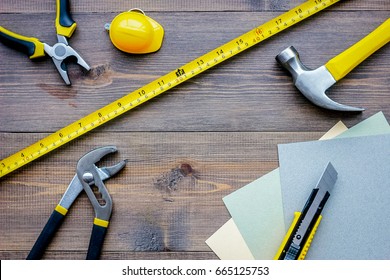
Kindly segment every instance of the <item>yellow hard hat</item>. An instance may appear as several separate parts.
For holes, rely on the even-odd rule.
[[[116,16],[111,23],[105,25],[106,29],[109,30],[110,38],[115,47],[122,51],[137,54],[142,54],[154,52],[160,49],[164,35],[164,30],[162,26],[154,20],[146,15],[141,9],[133,9],[127,12],[124,12]]]

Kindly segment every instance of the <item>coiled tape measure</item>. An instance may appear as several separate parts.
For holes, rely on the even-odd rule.
[[[12,155],[0,161],[0,178],[67,143],[103,124],[149,100],[182,83],[224,61],[240,53],[274,35],[334,4],[341,0],[310,0],[263,24],[196,59],[134,91],[98,110],[78,120],[50,135]]]

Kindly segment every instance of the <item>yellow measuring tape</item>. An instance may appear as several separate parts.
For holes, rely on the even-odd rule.
[[[76,121],[26,148],[0,161],[0,178],[10,173],[30,162],[46,154],[103,124],[126,112],[193,77],[238,54],[272,36],[307,18],[341,0],[310,0],[265,23],[194,60],[138,89],[94,112],[81,119]]]

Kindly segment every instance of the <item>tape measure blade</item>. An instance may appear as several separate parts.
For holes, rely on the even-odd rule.
[[[0,178],[36,159],[105,123],[153,98],[195,76],[236,55],[272,36],[282,31],[341,0],[309,0],[273,19],[226,43],[157,79],[92,113],[20,151],[0,161]]]

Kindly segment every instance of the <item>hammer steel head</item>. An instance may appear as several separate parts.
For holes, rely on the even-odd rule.
[[[326,67],[322,66],[313,70],[312,70],[301,63],[297,50],[292,46],[280,52],[280,54],[275,57],[279,64],[280,64],[291,73],[295,85],[302,94],[314,104],[320,107],[332,110],[341,111],[359,112],[365,110],[362,108],[349,106],[338,103],[329,98],[326,94],[326,90],[330,88],[336,81]]]

